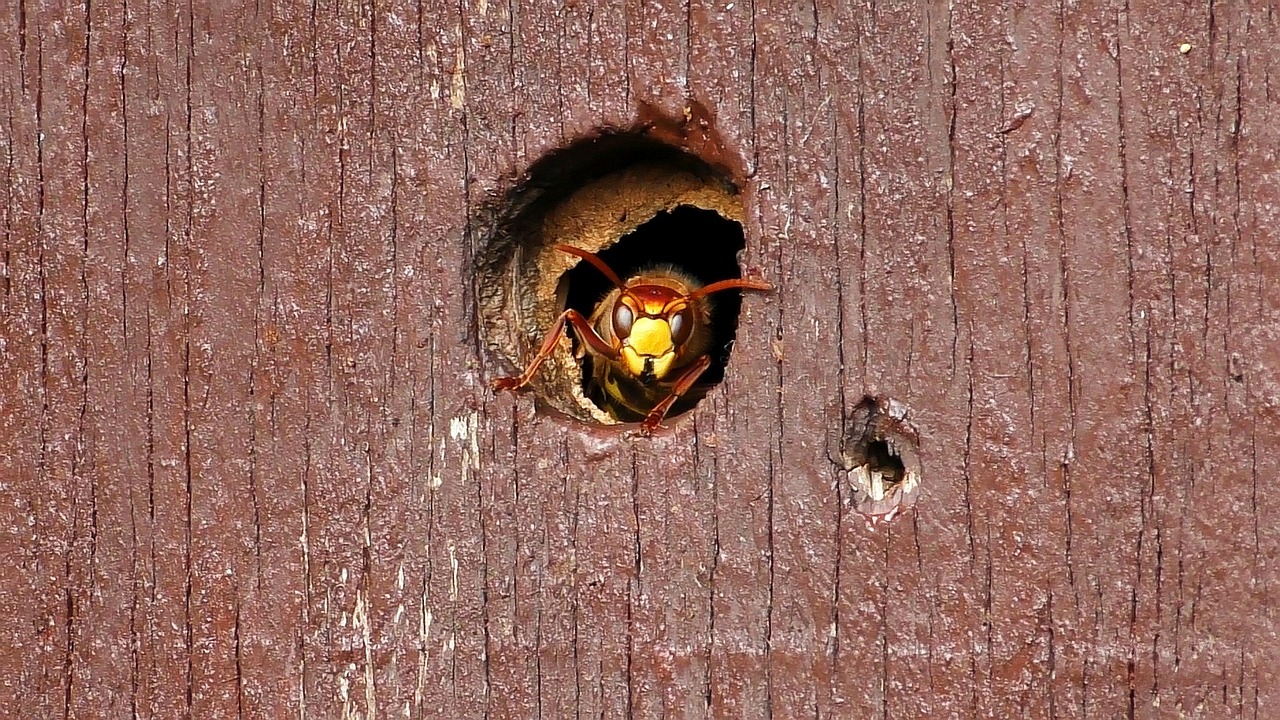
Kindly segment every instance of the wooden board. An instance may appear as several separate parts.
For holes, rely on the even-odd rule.
[[[1269,4],[985,3],[495,3],[107,2],[8,5],[1,11],[0,492],[0,704],[11,717],[1205,717],[1264,717],[1280,700],[1277,586],[1280,543],[1280,267],[1277,99],[1280,23]],[[640,441],[538,414],[528,397],[492,396],[487,381],[505,372],[479,344],[471,268],[484,243],[471,220],[538,157],[600,127],[634,124],[644,104],[678,117],[691,99],[705,105],[746,175],[746,263],[778,285],[773,294],[748,296],[726,382],[664,434]],[[827,450],[845,413],[867,392],[904,401],[921,436],[923,489],[915,512],[872,532],[849,509]]]

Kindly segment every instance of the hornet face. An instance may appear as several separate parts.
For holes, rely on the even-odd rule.
[[[697,324],[701,330],[709,326],[707,322],[699,323],[687,299],[687,292],[684,288],[646,282],[626,287],[614,302],[611,317],[611,330],[620,343],[619,350],[627,371],[636,378],[646,382],[665,380],[683,353]],[[671,285],[684,285],[677,278],[660,278],[669,281]]]

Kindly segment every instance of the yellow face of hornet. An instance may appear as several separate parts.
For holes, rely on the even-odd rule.
[[[677,363],[684,345],[689,339],[695,320],[683,289],[656,284],[645,284],[627,288],[614,303],[611,321],[613,334],[619,339],[621,358],[632,376],[643,381],[665,379]]]

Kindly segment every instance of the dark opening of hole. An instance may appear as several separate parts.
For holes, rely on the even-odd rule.
[[[742,277],[736,256],[746,246],[742,225],[713,211],[682,205],[668,212],[661,212],[597,255],[625,281],[651,268],[669,266],[693,276],[701,286],[721,280]],[[712,363],[700,379],[700,385],[712,385],[722,380],[736,330],[742,299],[740,290],[726,290],[709,297],[712,306],[713,340],[711,347]],[[593,267],[582,261],[561,278],[561,287],[566,297],[566,305],[589,317],[612,288],[611,282]],[[588,354],[583,360],[582,387],[594,403],[601,405],[600,389],[591,385],[593,358]],[[669,416],[685,412],[697,402],[698,394],[692,393],[689,401],[678,402]]]
[[[905,475],[905,468],[901,459],[893,453],[888,444],[882,440],[870,442],[866,451],[866,462],[870,471],[877,471],[884,475],[888,483],[899,483]]]

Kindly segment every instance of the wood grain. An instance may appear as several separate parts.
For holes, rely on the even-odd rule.
[[[1267,2],[1198,5],[782,2],[469,3],[105,2],[1,7],[0,544],[0,708],[13,717],[1261,717],[1280,700],[1276,559],[1280,546],[1280,266],[1277,101],[1280,25]],[[528,397],[492,396],[487,381],[504,372],[478,342],[472,268],[486,241],[472,221],[538,157],[600,127],[629,126],[651,108],[678,118],[690,100],[704,104],[745,175],[747,248],[741,260],[778,287],[747,298],[726,382],[666,433],[641,441],[540,413]],[[904,401],[922,438],[924,489],[914,512],[873,533],[852,513],[828,453],[846,412],[866,393]]]

